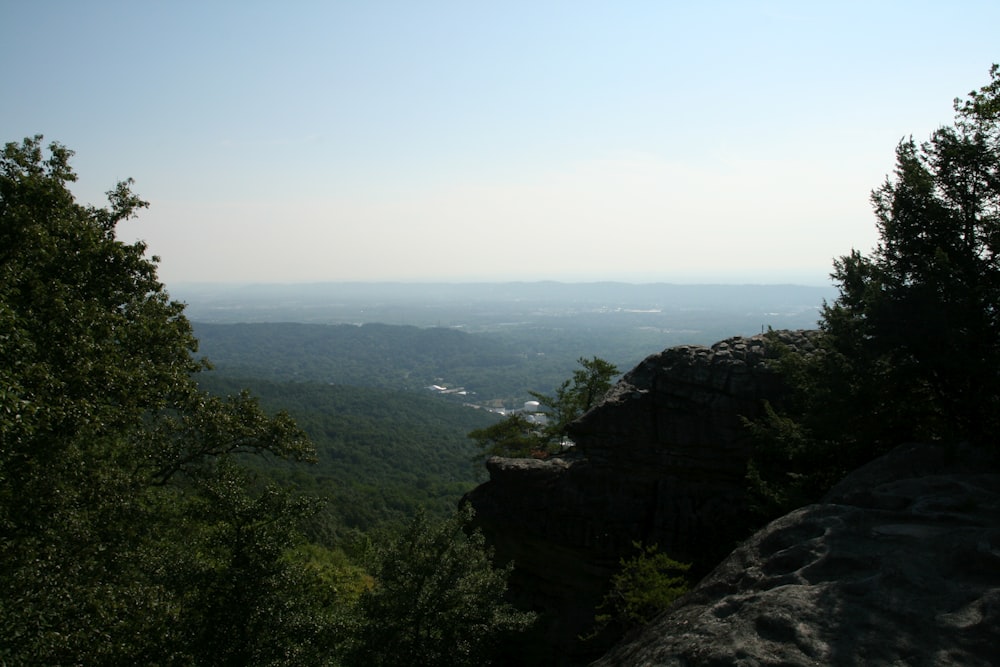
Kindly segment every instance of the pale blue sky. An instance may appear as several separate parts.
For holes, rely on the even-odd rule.
[[[143,238],[162,259],[160,276],[168,285],[194,281],[281,282],[340,280],[599,280],[703,282],[825,282],[833,257],[873,246],[875,231],[868,196],[892,168],[894,146],[906,134],[922,138],[952,119],[951,100],[986,83],[989,65],[1000,60],[1000,2],[750,2],[439,2],[113,2],[0,0],[3,142],[39,133],[75,149],[79,198],[96,204],[116,181],[131,176],[152,208],[119,229],[122,238]]]

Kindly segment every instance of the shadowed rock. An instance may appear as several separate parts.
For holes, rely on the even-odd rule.
[[[805,507],[774,521],[740,547],[671,610],[593,664],[603,667],[615,665],[679,666],[696,665],[995,665],[1000,643],[1000,471],[994,453],[927,445],[902,447],[848,476],[819,504]]]
[[[494,458],[486,463],[491,479],[465,497],[476,509],[477,520],[501,561],[514,560],[516,567],[511,583],[512,594],[522,605],[546,613],[542,641],[554,654],[545,664],[574,664],[583,652],[602,648],[599,642],[582,648],[576,638],[590,629],[596,608],[621,557],[633,554],[633,541],[655,544],[675,558],[711,566],[731,550],[738,539],[745,537],[744,477],[751,442],[740,418],[759,416],[763,400],[778,401],[784,389],[779,377],[765,362],[769,355],[763,336],[731,338],[709,347],[680,345],[649,357],[624,376],[600,404],[570,427],[575,445],[565,456],[544,461]],[[805,354],[811,350],[814,332],[777,332],[784,343]]]

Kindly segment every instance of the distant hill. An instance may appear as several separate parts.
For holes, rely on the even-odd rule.
[[[678,344],[710,344],[735,334],[752,335],[767,327],[794,329],[815,327],[821,303],[832,294],[828,288],[787,285],[694,285],[599,283],[517,283],[443,284],[338,283],[307,285],[188,286],[173,295],[188,300],[187,313],[201,342],[201,352],[227,373],[277,380],[309,381],[415,390],[431,384],[461,385],[483,397],[518,403],[531,390],[547,393],[570,375],[580,357],[600,356],[626,371],[650,354]]]
[[[237,285],[215,284],[182,284],[171,288],[172,296],[187,303],[189,319],[207,322],[244,322],[383,323],[422,326],[460,327],[470,331],[491,330],[527,323],[538,324],[548,319],[587,315],[602,315],[604,323],[617,323],[616,316],[646,314],[644,320],[654,326],[676,329],[704,325],[706,318],[740,320],[740,331],[729,330],[720,337],[743,331],[748,317],[750,327],[798,328],[815,324],[817,307],[836,294],[832,286],[772,285],[696,285],[661,283],[636,284],[613,282],[575,283],[549,282],[512,282],[508,283],[338,283]]]
[[[417,389],[468,374],[469,369],[505,368],[520,365],[522,361],[509,345],[500,340],[468,335],[452,329],[377,324],[353,325],[324,325],[289,323],[210,324],[195,323],[195,333],[199,340],[199,352],[206,355],[218,369],[228,375],[238,375],[285,381],[303,381],[398,389]]]

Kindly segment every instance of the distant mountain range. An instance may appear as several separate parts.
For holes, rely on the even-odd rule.
[[[187,316],[194,321],[227,323],[244,322],[382,323],[466,328],[472,331],[569,317],[620,316],[656,321],[645,326],[688,326],[696,313],[702,319],[731,319],[744,329],[747,317],[757,326],[810,327],[815,324],[821,304],[836,297],[835,288],[784,284],[711,285],[660,283],[637,284],[613,282],[574,283],[552,282],[465,283],[408,283],[348,282],[300,284],[180,284],[170,290],[173,297],[188,304]],[[724,335],[743,332],[735,329]]]

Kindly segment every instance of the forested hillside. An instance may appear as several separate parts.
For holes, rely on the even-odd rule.
[[[428,394],[364,387],[267,381],[257,378],[232,378],[211,372],[200,375],[199,384],[213,394],[227,395],[248,387],[268,412],[286,411],[308,435],[316,447],[316,463],[310,466],[292,465],[272,460],[259,468],[270,478],[326,501],[324,508],[309,524],[310,537],[327,544],[336,544],[357,531],[367,531],[384,522],[404,523],[422,506],[435,516],[443,517],[453,512],[461,496],[483,477],[482,462],[475,460],[477,449],[465,435],[472,430],[494,423],[498,417],[485,411],[472,409]]]
[[[123,181],[110,191],[106,208],[78,204],[69,186],[77,177],[68,164],[73,151],[38,136],[4,146],[0,159],[0,565],[0,665],[301,665],[487,664],[498,637],[524,629],[534,616],[514,610],[504,599],[508,568],[495,566],[479,532],[467,532],[470,513],[455,511],[444,521],[415,508],[424,500],[442,507],[464,489],[460,430],[473,411],[418,396],[387,400],[383,392],[343,394],[322,387],[265,385],[265,407],[238,383],[218,378],[210,394],[197,381],[204,366],[192,355],[197,344],[182,304],[170,299],[142,242],[126,243],[117,239],[117,227],[147,205]],[[331,547],[339,528],[367,527],[388,517],[404,519],[403,528],[366,534],[350,554]],[[269,409],[291,403],[323,444],[318,449],[287,412]]]
[[[513,327],[502,333],[467,333],[456,329],[430,328],[374,323],[361,325],[285,323],[195,324],[195,333],[199,340],[199,353],[208,357],[219,375],[282,381],[310,382],[404,390],[423,390],[433,384],[464,388],[475,402],[491,402],[517,408],[536,391],[549,393],[572,373],[580,357],[599,356],[628,369],[649,354],[679,343],[708,343],[701,334],[629,327],[609,328],[563,323],[564,327]]]
[[[503,341],[471,335],[451,329],[398,326],[375,323],[360,326],[287,323],[255,323],[224,325],[198,323],[196,327],[201,351],[207,354],[217,369],[226,374],[281,380],[321,382],[360,386],[415,390],[425,388],[441,379],[483,378],[523,366],[527,361]]]

